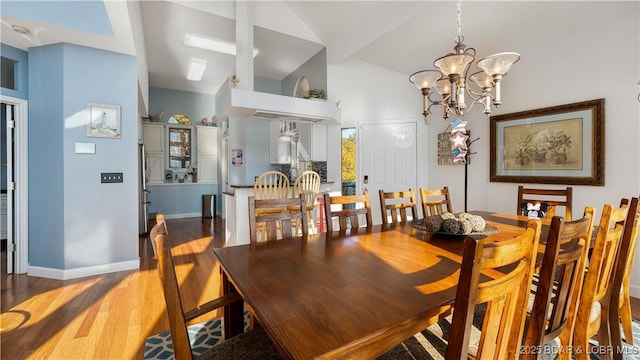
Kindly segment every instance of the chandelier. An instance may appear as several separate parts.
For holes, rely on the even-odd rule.
[[[443,107],[443,118],[447,119],[452,114],[460,117],[475,105],[481,103],[484,107],[484,114],[489,115],[491,111],[491,106],[499,107],[501,103],[500,91],[502,78],[506,75],[512,65],[520,59],[520,54],[512,52],[506,52],[490,55],[476,62],[476,66],[481,70],[468,76],[470,65],[474,62],[476,53],[474,48],[465,48],[461,27],[461,4],[458,0],[457,7],[457,33],[455,40],[454,52],[434,60],[434,66],[440,70],[424,70],[413,73],[408,79],[421,91],[423,98],[423,115],[428,124],[430,118],[432,106],[439,105]],[[431,98],[437,92],[440,96],[439,100]],[[472,82],[477,89],[469,87]]]

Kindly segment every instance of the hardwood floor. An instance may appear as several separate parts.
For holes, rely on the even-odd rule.
[[[1,280],[1,330],[0,357],[10,359],[142,359],[145,340],[148,336],[169,330],[162,291],[150,242],[147,236],[140,236],[140,269],[65,281],[54,280],[20,275],[7,275],[4,269]],[[220,294],[219,269],[211,249],[222,245],[224,237],[224,222],[220,219],[185,218],[167,221],[185,308],[194,306]],[[4,260],[1,268],[7,269]],[[202,317],[193,322],[206,320]],[[222,315],[213,313],[210,317]]]
[[[53,280],[22,275],[6,275],[5,253],[2,257],[0,335],[0,358],[12,359],[142,359],[145,339],[149,336],[169,329],[162,292],[148,236],[140,236],[139,243],[141,264],[139,270],[114,273],[66,281]],[[224,223],[220,218],[212,219],[191,218],[168,220],[168,226],[185,309],[217,296],[220,292],[219,267],[211,250],[224,244]],[[640,318],[640,299],[632,299],[635,318]],[[206,320],[202,317],[193,322]],[[213,313],[210,317],[222,315]]]

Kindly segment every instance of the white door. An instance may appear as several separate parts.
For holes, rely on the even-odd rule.
[[[417,147],[416,142],[417,126],[415,122],[405,123],[371,124],[360,125],[360,162],[359,180],[363,188],[369,191],[374,224],[382,224],[379,195],[378,191],[381,189],[387,192],[394,191],[401,191],[413,188],[416,192],[417,176]]]

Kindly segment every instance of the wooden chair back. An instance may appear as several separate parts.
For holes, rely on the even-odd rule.
[[[286,174],[278,171],[267,171],[260,174],[254,184],[253,195],[257,200],[272,199],[283,199],[289,197],[290,187],[290,182]]]
[[[628,204],[630,209],[626,219],[618,258],[612,282],[611,293],[611,302],[609,308],[611,343],[614,350],[622,350],[622,344],[621,327],[624,335],[625,342],[634,346],[632,324],[633,320],[631,311],[630,294],[629,290],[631,273],[635,256],[638,239],[640,232],[640,209],[638,206],[639,198],[633,197],[630,202],[626,199],[622,199],[621,205]],[[619,360],[623,359],[623,354],[619,351],[614,351],[613,356],[614,360]],[[630,210],[636,208],[635,214]]]
[[[362,195],[354,195],[330,196],[327,192],[324,195],[326,226],[328,234],[333,233],[333,218],[337,216],[339,225],[339,231],[343,232],[350,228],[355,229],[360,227],[359,219],[359,215],[365,215],[365,226],[370,229],[373,224],[369,197],[369,193],[365,190]],[[331,205],[342,205],[342,209],[333,211],[332,212]]]
[[[523,335],[526,316],[526,306],[529,297],[531,281],[541,229],[540,219],[530,219],[524,232],[507,241],[497,242],[487,242],[483,239],[466,238],[464,248],[461,268],[454,306],[453,317],[445,359],[467,359],[469,352],[469,343],[476,306],[482,304],[487,305],[481,329],[480,341],[478,345],[477,359],[515,359],[519,356],[521,340]],[[510,269],[506,271],[497,269],[506,266]],[[488,281],[486,275],[491,276]]]
[[[382,223],[383,225],[404,223],[408,222],[407,209],[411,210],[411,215],[413,219],[417,219],[418,217],[417,209],[414,192],[412,188],[410,188],[406,191],[392,192],[386,192],[383,190],[379,190],[380,203],[381,207]],[[387,210],[389,212],[390,220],[388,216]]]
[[[581,292],[589,246],[591,241],[595,212],[595,208],[587,207],[582,218],[574,221],[565,221],[562,217],[556,216],[552,218],[546,241],[544,245],[544,253],[542,263],[537,281],[533,305],[529,320],[525,342],[526,349],[533,349],[549,343],[558,336],[562,347],[569,350],[571,343],[571,337],[577,304]],[[537,359],[538,354],[532,351],[523,353],[523,359]]]
[[[150,236],[158,263],[157,267],[160,280],[162,285],[170,327],[170,331],[174,354],[176,359],[184,359],[189,360],[193,359],[193,355],[187,329],[187,322],[211,311],[242,300],[241,296],[237,293],[222,296],[206,303],[194,309],[184,312],[180,293],[178,281],[171,252],[166,224],[163,217],[159,213],[156,219],[156,224],[150,232]]]
[[[320,184],[321,180],[319,175],[317,172],[309,170],[310,171],[305,171],[297,177],[294,183],[292,197],[296,197],[303,193],[305,200],[305,204],[310,228],[312,233],[316,233],[315,221],[313,215],[313,213],[320,188]]]
[[[257,234],[259,224],[263,226],[266,232],[266,237],[263,237],[261,241],[271,242],[280,239],[293,238],[297,231],[294,232],[297,223],[301,224],[302,231],[301,235],[305,238],[308,234],[308,220],[304,193],[298,197],[294,198],[258,200],[253,196],[248,197],[249,215],[250,244],[255,245],[259,242]]]
[[[431,189],[419,188],[419,192],[423,216],[425,218],[432,215],[440,215],[445,212],[453,212],[448,186],[441,189]]]
[[[556,215],[558,206],[565,207],[565,221],[572,221],[572,187],[566,187],[566,189],[543,189],[525,188],[521,184],[518,188],[518,194],[517,213],[521,215],[521,207],[523,203],[531,202],[532,203],[546,203],[549,207],[544,217],[549,219]]]
[[[320,182],[321,180],[319,175],[317,172],[309,170],[302,173],[297,177],[294,183],[292,197],[296,197],[301,194],[305,194],[305,205],[307,209],[313,210],[315,206],[316,199],[318,195],[320,187]]]
[[[600,346],[606,349],[611,345],[609,313],[608,309],[610,300],[609,291],[613,286],[612,279],[626,221],[629,212],[635,215],[636,209],[631,209],[627,203],[618,208],[605,204],[597,231],[592,251],[590,256],[577,311],[573,335],[572,347],[577,360],[589,359],[590,348],[588,340],[597,333]]]

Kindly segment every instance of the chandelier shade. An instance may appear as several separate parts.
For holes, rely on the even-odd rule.
[[[520,58],[519,54],[512,52],[506,52],[502,53],[491,55],[478,61],[476,66],[481,69],[490,76],[499,75],[503,76],[510,70],[511,66],[517,62]]]
[[[410,76],[410,81],[416,85],[419,90],[426,89],[430,89],[434,86],[436,82],[442,78],[442,74],[435,70],[422,70],[424,71],[419,71],[415,73]]]
[[[477,86],[483,89],[487,89],[490,90],[494,85],[493,78],[485,72],[484,71],[480,71],[475,73],[470,76],[470,80],[474,82]]]
[[[409,80],[420,90],[423,97],[423,114],[428,124],[431,113],[431,109],[433,105],[443,106],[443,118],[447,119],[452,114],[460,117],[477,104],[482,104],[484,108],[484,114],[490,115],[492,106],[497,107],[501,106],[501,83],[503,78],[515,63],[519,61],[520,54],[513,52],[504,52],[491,55],[477,61],[476,67],[482,70],[468,76],[469,70],[475,60],[476,50],[465,46],[461,28],[461,4],[459,0],[457,6],[457,17],[458,33],[455,38],[455,44],[453,52],[436,59],[433,64],[438,70],[423,70],[416,72],[409,76]],[[431,95],[440,96],[440,99],[433,99]]]
[[[436,91],[444,98],[446,98],[451,92],[451,87],[450,83],[448,79],[444,79],[439,81],[436,83]]]
[[[440,70],[444,76],[448,77],[451,75],[460,75],[466,72],[468,66],[474,60],[473,56],[465,54],[452,54],[441,57],[434,61],[434,66],[440,69]]]

